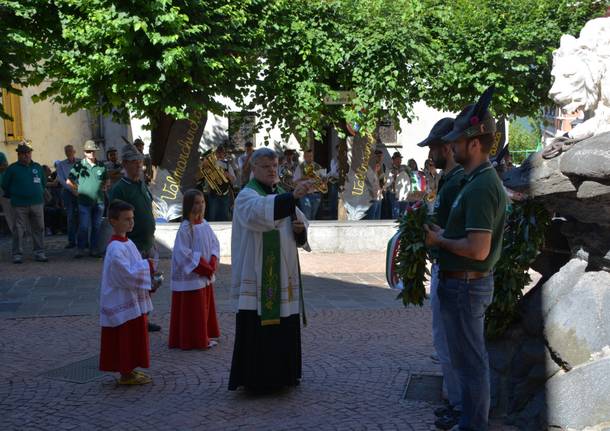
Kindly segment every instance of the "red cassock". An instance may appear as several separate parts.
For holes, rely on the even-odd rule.
[[[172,277],[171,281],[172,299],[169,340],[169,347],[187,350],[208,348],[211,339],[221,336],[216,314],[214,295],[214,282],[218,264],[219,246],[218,240],[207,221],[199,220],[192,223],[184,219],[177,233],[172,254]]]
[[[150,366],[150,360],[149,337],[147,327],[147,315],[142,315],[137,318],[130,320],[116,327],[102,327],[101,335],[100,368],[101,371],[117,372],[124,374],[128,374],[138,367],[147,368]]]
[[[172,300],[169,343],[169,348],[178,348],[186,350],[193,349],[203,349],[208,347],[211,338],[216,338],[220,336],[220,332],[216,314],[214,295],[214,286],[211,284],[206,287],[201,289],[186,291],[172,291]]]

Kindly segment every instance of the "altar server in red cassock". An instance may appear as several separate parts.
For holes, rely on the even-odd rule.
[[[171,278],[172,300],[169,343],[169,348],[194,349],[205,349],[214,346],[218,343],[214,339],[220,336],[215,306],[213,285],[219,260],[219,241],[207,221],[203,219],[205,204],[203,194],[198,190],[193,189],[186,192],[183,201],[183,219],[175,239],[172,258],[172,274]]]
[[[153,309],[150,296],[152,290],[151,275],[154,269],[151,261],[142,258],[135,244],[125,235],[132,230],[134,225],[133,206],[117,199],[111,203],[108,210],[108,217],[113,229],[113,234],[107,248],[103,268],[100,301],[101,342],[100,359],[100,370],[105,371],[117,372],[121,374],[118,385],[138,385],[152,382],[150,377],[142,372],[134,369],[138,367],[149,368],[150,354],[146,315]]]

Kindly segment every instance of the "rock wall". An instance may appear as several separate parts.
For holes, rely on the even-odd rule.
[[[545,159],[541,153],[533,155],[520,167],[504,174],[504,185],[541,201],[555,217],[553,236],[546,243],[548,248],[537,260],[538,269],[543,275],[541,281],[524,297],[519,306],[521,318],[503,337],[488,344],[492,371],[492,414],[507,416],[507,421],[524,430],[539,430],[548,428],[586,430],[609,429],[610,415],[610,137],[604,133],[574,144],[556,158]]]

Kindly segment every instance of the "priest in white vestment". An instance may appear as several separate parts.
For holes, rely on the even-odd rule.
[[[300,182],[293,192],[284,192],[279,186],[277,153],[267,148],[261,148],[253,153],[250,159],[253,178],[240,192],[236,199],[233,213],[231,255],[232,259],[232,296],[237,308],[235,342],[228,390],[234,390],[241,386],[249,390],[259,391],[298,385],[301,377],[301,359],[300,316],[304,309],[297,247],[309,248],[307,244],[307,219],[296,206],[298,199],[311,191],[311,181]]]

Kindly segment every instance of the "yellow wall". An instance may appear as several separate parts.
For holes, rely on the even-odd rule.
[[[61,112],[59,105],[46,101],[35,103],[31,100],[31,96],[40,92],[45,86],[40,87],[31,87],[22,89],[21,108],[24,138],[32,141],[33,153],[33,160],[41,164],[52,165],[55,160],[61,160],[65,158],[63,147],[68,144],[74,145],[78,155],[82,155],[82,148],[84,141],[91,138],[88,112],[83,110],[69,116]],[[4,122],[0,120],[0,151],[4,152],[10,164],[16,160],[15,143],[7,143],[4,139]]]

